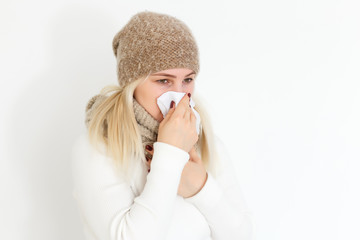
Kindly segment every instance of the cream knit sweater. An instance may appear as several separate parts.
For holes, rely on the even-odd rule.
[[[253,233],[252,215],[248,208],[240,187],[234,174],[233,165],[223,143],[216,136],[216,147],[221,157],[222,172],[216,178],[208,171],[208,179],[201,191],[194,196],[186,199],[176,194],[183,168],[189,159],[189,154],[181,149],[169,144],[155,141],[157,136],[158,123],[135,99],[134,104],[134,110],[143,138],[143,144],[153,142],[154,152],[151,165],[151,170],[148,174],[146,165],[138,160],[138,170],[134,176],[134,182],[128,183],[120,176],[116,174],[112,165],[112,159],[96,151],[90,144],[86,133],[79,136],[73,147],[72,167],[73,173],[73,195],[76,200],[83,226],[83,230],[87,240],[101,239],[106,240],[181,240],[229,240],[233,239],[246,240],[251,240]],[[92,106],[87,107],[87,119],[92,116],[89,115]]]

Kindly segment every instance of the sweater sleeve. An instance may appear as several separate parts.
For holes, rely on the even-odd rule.
[[[110,158],[105,157],[90,147],[88,140],[85,135],[77,140],[73,148],[73,160],[72,164],[74,188],[73,189],[73,196],[77,200],[83,222],[88,230],[86,234],[92,234],[92,239],[117,240],[153,239],[158,240],[164,239],[166,235],[164,229],[168,229],[168,225],[172,216],[182,171],[186,163],[189,159],[189,154],[181,149],[163,142],[156,142],[153,144],[154,150],[152,161],[151,171],[147,176],[147,180],[144,186],[143,190],[139,196],[135,196],[129,184],[122,180],[114,173],[114,169],[111,165]]]
[[[222,168],[222,172],[215,178],[209,171],[207,180],[203,188],[195,195],[189,198],[185,198],[186,201],[195,205],[204,216],[206,218],[210,228],[213,240],[231,239],[242,240],[253,240],[253,232],[252,213],[249,209],[245,200],[240,186],[235,175],[233,165],[224,145],[219,138],[216,137],[216,144]]]

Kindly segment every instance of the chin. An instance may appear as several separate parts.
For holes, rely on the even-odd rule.
[[[152,117],[154,117],[154,119],[155,119],[159,122],[161,122],[164,118],[159,108],[158,107],[156,115]]]

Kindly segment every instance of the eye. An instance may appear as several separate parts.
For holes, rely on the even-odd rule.
[[[158,82],[162,84],[168,83],[169,82],[168,79],[159,79],[161,80],[156,80],[156,82]],[[194,80],[192,78],[188,78],[184,80],[186,83],[189,83]]]
[[[156,82],[165,83],[164,81],[169,81],[166,79],[159,79],[161,80],[157,80]]]

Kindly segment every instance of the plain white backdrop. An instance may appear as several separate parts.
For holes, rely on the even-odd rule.
[[[319,240],[351,240],[360,239],[360,185],[360,14],[360,5],[358,0],[228,1],[76,1],[72,0],[52,1],[39,0],[35,1],[1,1],[0,10],[0,96],[1,100],[0,145],[0,239],[60,240],[69,239],[84,239],[79,215],[73,198],[70,166],[72,145],[75,137],[84,129],[85,103],[105,85],[116,84],[116,61],[111,49],[112,38],[135,13],[146,10],[169,14],[185,22],[191,29],[198,43],[200,55],[200,71],[195,92],[205,99],[217,134],[224,141],[235,164],[237,174],[247,201],[253,213],[256,240]]]

